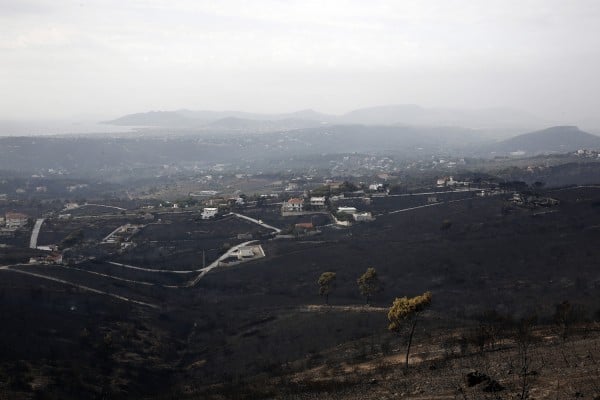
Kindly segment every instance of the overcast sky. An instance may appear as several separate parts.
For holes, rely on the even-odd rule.
[[[218,1],[134,0],[71,1],[67,0],[0,0],[0,119],[114,116],[148,110],[197,109],[283,112],[311,108],[330,113],[341,113],[358,107],[388,104],[417,104],[428,107],[478,108],[511,107],[567,122],[594,118],[600,108],[600,0],[402,1],[222,0]]]

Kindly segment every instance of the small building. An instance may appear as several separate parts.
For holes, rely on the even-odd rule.
[[[510,200],[514,203],[523,203],[523,199],[520,193],[515,192]]]
[[[454,180],[452,176],[448,176],[450,177],[445,177],[437,179],[437,183],[436,181],[438,187],[453,186],[457,185],[458,182]]]
[[[325,207],[326,197],[322,196],[320,197],[311,197],[310,200],[310,205],[314,207]]]
[[[306,222],[304,223],[299,223],[295,224],[295,229],[308,230],[313,230],[314,228],[314,226],[312,222]]]
[[[282,207],[282,212],[300,212],[303,210],[303,206],[304,200],[300,198],[291,198],[288,200],[283,202]]]
[[[380,183],[369,184],[369,190],[374,191],[380,191],[384,190],[384,185]]]
[[[285,191],[294,191],[298,190],[298,186],[299,187],[297,183],[288,183],[287,188],[286,186]]]
[[[236,253],[238,259],[240,260],[246,258],[251,258],[255,256],[254,252],[252,247],[240,247]]]
[[[369,212],[361,212],[359,213],[355,213],[354,212],[353,217],[356,222],[368,222],[373,220],[372,214]]]
[[[341,200],[345,198],[345,195],[342,193],[343,194],[331,196],[330,199],[332,201],[337,201]]]
[[[7,212],[5,215],[5,224],[7,228],[11,228],[12,229],[17,228],[21,228],[27,225],[28,220],[28,216],[25,214],[14,212]]]
[[[350,207],[340,206],[339,208],[338,206],[337,212],[340,213],[353,214],[357,213],[357,209],[354,207]]]
[[[210,219],[216,217],[218,213],[218,208],[214,207],[205,207],[203,210],[202,214],[201,212],[201,218],[204,219]]]

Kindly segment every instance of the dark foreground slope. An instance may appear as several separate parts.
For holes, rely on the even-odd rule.
[[[499,398],[509,398],[517,393],[521,369],[518,336],[521,318],[531,321],[535,364],[530,365],[538,398],[568,398],[578,392],[594,399],[598,333],[592,321],[598,318],[600,278],[597,265],[600,254],[600,188],[573,188],[545,193],[562,202],[556,207],[531,209],[512,206],[502,197],[473,198],[395,214],[381,214],[375,222],[346,229],[330,229],[317,236],[298,240],[262,241],[267,257],[262,260],[215,270],[202,279],[197,287],[143,292],[144,298],[161,306],[156,310],[7,271],[0,271],[1,315],[0,391],[8,398],[379,398],[388,397],[455,398],[468,370],[477,369],[507,388]],[[403,338],[386,332],[386,310],[394,297],[419,294],[426,290],[433,291],[433,306],[417,326],[412,370],[405,375],[400,369],[404,347]],[[356,279],[369,265],[377,269],[385,288],[367,308],[357,290]],[[336,271],[339,280],[330,298],[333,307],[322,307],[315,282],[322,271]],[[565,300],[574,307],[566,343],[558,339],[564,328],[554,324],[555,306]],[[119,281],[112,290],[121,295],[136,294],[140,289]],[[385,199],[387,211],[404,208],[403,197]],[[478,388],[465,388],[468,398],[486,398]]]

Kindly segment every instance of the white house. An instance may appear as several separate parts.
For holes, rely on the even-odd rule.
[[[282,212],[299,212],[303,210],[303,203],[304,203],[303,199],[299,198],[291,198],[287,201],[284,201],[282,207]]]
[[[251,258],[255,256],[254,252],[252,248],[253,247],[240,247],[237,252],[237,256],[240,260],[244,258]]]
[[[373,219],[372,214],[369,212],[362,212],[358,213],[354,213],[353,216],[354,220],[358,222],[365,222],[372,221]]]
[[[202,213],[201,216],[202,219],[207,219],[214,218],[218,213],[218,208],[214,207],[208,207],[204,208]]]
[[[298,184],[296,183],[288,183],[287,188],[286,186],[285,191],[294,191],[298,190]]]
[[[310,205],[316,207],[325,207],[326,197],[322,196],[324,197],[311,197],[310,200]]]
[[[456,185],[458,182],[454,180],[452,176],[448,176],[450,177],[445,177],[437,179],[437,185],[438,187],[451,186]]]
[[[69,202],[65,204],[65,209],[67,210],[71,210],[79,208],[79,203]]]
[[[12,212],[7,212],[5,215],[5,223],[7,228],[19,228],[23,227],[27,224],[28,220],[28,216],[24,214],[20,213]]]
[[[348,207],[340,206],[339,208],[338,206],[337,212],[340,213],[355,214],[357,211],[358,210],[354,207]]]

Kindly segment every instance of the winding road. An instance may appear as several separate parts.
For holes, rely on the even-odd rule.
[[[282,230],[271,225],[266,224],[260,220],[246,216],[241,214],[235,213],[234,214],[233,212],[226,215],[234,215],[242,219],[244,219],[259,225],[268,229],[270,229],[276,232],[276,233],[280,233],[281,231]]]
[[[37,247],[37,242],[41,227],[45,219],[43,218],[39,218],[41,219],[37,219],[33,228],[30,240],[30,248],[32,249],[36,249]]]
[[[164,273],[185,274],[199,272],[200,272],[204,269],[188,270],[167,270],[153,269],[133,266],[131,265],[108,261],[109,264],[125,268],[131,269],[148,272],[159,273]]]
[[[251,240],[253,241],[248,241],[237,245],[229,249],[229,250],[208,266],[200,270],[200,274],[190,281],[186,286],[190,287],[194,286],[209,272],[213,269],[219,266],[219,263],[229,257],[240,248],[256,242],[256,240]]]
[[[105,295],[123,301],[139,305],[156,309],[160,308],[158,305],[133,299],[122,296],[104,291],[92,288],[84,285],[76,284],[72,282],[66,280],[48,276],[28,271],[20,270],[10,268],[13,266],[0,266],[0,270],[13,272],[26,275],[59,283],[75,287],[81,290],[86,291],[93,293]]]

